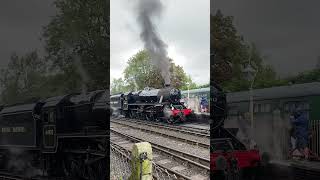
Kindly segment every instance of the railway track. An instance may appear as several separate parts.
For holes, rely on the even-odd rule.
[[[117,118],[111,118],[111,120],[124,121],[134,122],[134,123],[138,124],[145,125],[153,127],[161,127],[161,128],[179,132],[181,133],[188,134],[201,137],[205,137],[210,138],[210,129],[205,129],[194,127],[185,126],[181,125],[173,125],[165,123],[153,122],[144,121],[135,119],[132,119],[120,117],[115,117]]]
[[[184,152],[173,149],[168,148],[157,144],[151,143],[153,150],[153,161],[155,165],[160,167],[163,169],[173,177],[176,177],[176,179],[185,179],[190,180],[188,179],[204,180],[209,179],[210,170],[209,166],[210,162],[209,159],[206,159],[192,155],[188,154]],[[110,144],[112,148],[115,148],[124,153],[124,154],[129,154],[130,151],[134,143],[141,142],[143,140],[112,129],[110,131]],[[159,179],[158,176],[154,178]],[[128,157],[130,156],[126,155],[126,157],[130,158]]]
[[[305,161],[307,162],[294,162],[291,164],[292,168],[292,170],[294,173],[294,180],[301,180],[305,179],[312,180],[319,180],[320,178],[320,162],[309,162]]]
[[[27,178],[23,175],[18,175],[11,173],[7,171],[2,171],[4,170],[0,171],[0,180],[42,180],[42,179],[38,177],[28,178]]]
[[[5,172],[0,172],[0,180],[24,180],[24,178],[20,176],[15,175]]]
[[[0,170],[0,180],[75,180],[70,177],[53,177],[43,176],[27,177],[24,175],[16,175],[18,174],[11,173],[7,171]],[[78,180],[82,180],[84,179],[80,179]]]
[[[207,137],[200,136],[193,134],[194,135],[189,134],[185,134],[178,131],[170,130],[161,126],[155,126],[144,123],[139,123],[128,121],[121,121],[111,120],[111,123],[119,124],[120,125],[125,126],[147,132],[159,135],[173,139],[175,139],[189,144],[194,145],[208,149],[209,149],[210,145],[210,139]]]
[[[143,141],[150,142],[152,143],[161,145],[165,147],[185,152],[195,156],[202,157],[203,159],[207,159],[209,160],[210,155],[209,148],[204,148],[198,145],[193,144],[172,138],[168,137],[165,135],[161,135],[153,133],[151,133],[147,131],[142,131],[138,129],[127,126],[114,123],[111,123],[110,126],[112,130],[115,130],[119,132],[123,132],[128,135],[141,139]]]

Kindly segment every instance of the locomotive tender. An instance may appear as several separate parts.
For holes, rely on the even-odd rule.
[[[156,89],[147,87],[144,90],[131,92],[122,93],[110,96],[110,103],[113,110],[120,114],[130,118],[135,118],[144,119],[150,121],[165,121],[169,123],[183,122],[190,118],[193,114],[192,110],[187,108],[180,102],[181,96],[181,91],[166,84],[166,87],[161,89]]]
[[[89,179],[105,179],[107,175],[107,169],[106,158],[109,150],[107,141],[108,137],[108,125],[107,118],[109,117],[107,104],[109,95],[104,89],[83,94],[72,94],[50,98],[40,101],[28,104],[21,104],[10,106],[5,106],[0,109],[0,169],[17,174],[32,176],[38,175],[59,176],[70,176],[78,179],[82,178]],[[20,164],[14,163],[19,162]]]

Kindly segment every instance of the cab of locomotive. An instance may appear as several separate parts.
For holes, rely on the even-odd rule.
[[[210,94],[212,101],[212,106],[210,106],[211,110],[209,111],[213,112],[212,115],[214,122],[214,124],[219,124],[226,118],[227,114],[227,107],[226,96],[222,89],[217,85],[215,84],[214,83],[211,87]]]
[[[54,152],[57,145],[56,134],[64,132],[64,131],[63,127],[69,122],[64,119],[65,113],[64,108],[65,106],[71,104],[68,100],[70,95],[64,95],[62,96],[52,97],[45,100],[41,112],[41,118],[43,135],[42,150],[45,152]]]

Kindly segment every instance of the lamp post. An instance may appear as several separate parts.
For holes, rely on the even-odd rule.
[[[250,54],[249,61],[249,62],[247,66],[243,69],[243,73],[244,73],[247,80],[250,81],[249,95],[250,97],[250,113],[251,131],[251,139],[253,138],[254,130],[254,126],[253,109],[253,87],[255,79],[256,76],[258,71],[255,70],[251,65],[251,60],[250,62],[251,56]]]
[[[187,88],[187,92],[188,104],[187,102],[189,108],[189,103],[190,95],[189,97],[190,93],[189,95],[190,88],[189,87],[190,83],[188,82],[186,83],[188,90]]]

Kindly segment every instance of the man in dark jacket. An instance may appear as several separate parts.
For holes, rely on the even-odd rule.
[[[206,98],[205,97],[201,97],[200,105],[201,111],[202,112],[207,112],[208,106],[208,102]]]
[[[309,156],[308,142],[309,134],[308,129],[309,131],[309,124],[308,120],[307,113],[301,110],[297,110],[293,113],[293,117],[291,119],[292,127],[295,129],[294,134],[295,138],[296,136],[297,143],[296,141],[297,148],[300,152],[300,153],[304,155],[305,158],[308,158]]]

